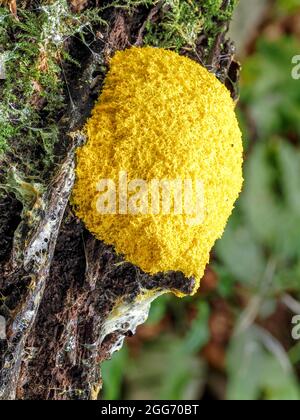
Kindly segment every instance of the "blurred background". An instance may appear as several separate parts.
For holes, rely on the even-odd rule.
[[[200,290],[195,297],[182,299],[169,295],[164,296],[153,303],[148,323],[138,328],[136,336],[127,340],[125,347],[103,366],[104,386],[103,399],[244,400],[300,400],[300,333],[295,316],[300,313],[300,65],[300,26],[300,0],[240,0],[233,22],[230,35],[237,45],[237,58],[242,63],[241,84],[241,96],[238,111],[241,126],[243,131],[246,161],[244,170],[245,178],[244,190],[222,240],[217,243]]]

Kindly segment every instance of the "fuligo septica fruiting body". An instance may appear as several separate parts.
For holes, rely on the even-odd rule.
[[[195,276],[197,289],[209,259],[210,252],[216,240],[221,237],[242,187],[243,180],[242,173],[243,152],[241,134],[235,113],[235,104],[225,86],[202,66],[190,59],[168,50],[149,47],[127,49],[115,54],[111,61],[102,92],[86,125],[87,143],[77,151],[76,181],[73,193],[73,201],[77,215],[83,220],[88,230],[101,240],[115,247],[116,252],[124,255],[125,259],[151,274],[172,271],[181,271],[188,277]],[[190,212],[183,211],[187,198],[184,186],[197,193],[197,184],[200,189],[193,199]],[[165,185],[172,186],[171,201],[165,205],[163,194]],[[157,188],[153,196],[153,185]]]

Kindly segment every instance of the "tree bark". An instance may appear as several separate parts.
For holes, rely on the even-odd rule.
[[[134,334],[136,327],[145,321],[152,301],[161,294],[174,290],[188,295],[193,289],[194,279],[186,279],[183,274],[173,272],[151,276],[144,273],[137,267],[126,262],[114,252],[113,248],[95,239],[75,216],[69,203],[74,179],[74,152],[77,146],[85,140],[77,130],[83,125],[101,88],[105,73],[99,68],[108,67],[109,58],[117,51],[134,45],[143,46],[147,22],[159,23],[165,12],[165,1],[154,1],[152,6],[138,6],[131,10],[113,7],[106,10],[107,27],[93,28],[102,35],[93,41],[92,51],[85,49],[84,55],[80,50],[84,46],[77,38],[70,41],[69,49],[77,52],[80,68],[76,73],[68,74],[67,64],[65,71],[72,99],[68,110],[59,121],[60,134],[63,144],[68,144],[67,150],[59,150],[61,162],[46,191],[42,193],[36,188],[33,192],[35,199],[29,211],[21,213],[21,207],[15,196],[11,195],[1,202],[1,206],[10,206],[9,216],[0,219],[2,231],[0,257],[0,289],[2,300],[0,306],[0,399],[39,399],[48,400],[97,399],[102,385],[100,370],[101,363],[121,347],[125,337]],[[233,97],[237,97],[238,64],[234,60],[234,49],[232,43],[226,39],[227,22],[216,22],[216,34],[209,56],[204,52],[207,48],[207,39],[205,33],[199,33],[196,50],[181,49],[181,53],[188,55],[214,72],[231,90]],[[225,11],[229,1],[224,1],[222,6]]]

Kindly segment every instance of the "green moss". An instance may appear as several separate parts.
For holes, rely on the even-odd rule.
[[[184,47],[194,47],[200,32],[203,26],[203,21],[198,2],[185,0],[165,0],[163,8],[164,17],[158,25],[149,21],[146,27],[145,44],[165,48],[175,49],[177,51]]]
[[[207,41],[207,55],[209,55],[209,51],[212,46],[217,35],[226,29],[221,23],[228,21],[232,15],[235,6],[238,0],[228,0],[226,6],[223,0],[207,0],[203,1],[195,0],[164,0],[162,8],[162,18],[159,24],[149,21],[146,27],[145,44],[155,46],[174,49],[179,52],[182,48],[195,50],[197,41],[202,34]]]
[[[158,2],[154,0],[116,0],[107,6],[110,8],[111,7],[122,8],[126,9],[130,11],[133,11],[136,7],[141,6],[151,6],[156,3]]]
[[[0,137],[0,157],[6,151],[7,151],[8,146],[7,141],[8,138],[12,138],[15,134],[15,127],[11,124],[4,121],[5,122],[1,122]]]
[[[230,19],[237,4],[238,0],[206,0],[202,2],[202,12],[204,20],[204,31],[207,36],[209,45],[210,45],[221,30],[222,32],[222,23],[227,23]],[[225,29],[223,26],[223,30]]]
[[[4,77],[0,85],[0,155],[6,153],[17,166],[19,172],[28,177],[35,177],[42,181],[48,182],[49,172],[55,160],[54,149],[59,139],[58,120],[65,110],[69,100],[64,73],[62,69],[61,63],[72,59],[68,53],[66,40],[77,34],[82,35],[86,28],[90,28],[92,22],[101,21],[98,15],[99,9],[90,10],[77,15],[71,13],[65,0],[59,0],[50,2],[45,0],[40,6],[31,10],[18,8],[19,22],[4,7],[0,8],[0,55]],[[6,171],[2,166],[2,182]]]

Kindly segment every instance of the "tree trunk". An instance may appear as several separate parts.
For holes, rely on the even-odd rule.
[[[61,75],[69,89],[66,94],[68,109],[57,115],[60,142],[56,147],[57,162],[51,173],[51,178],[42,189],[28,179],[20,179],[16,167],[8,172],[13,178],[13,184],[8,182],[8,192],[0,197],[0,366],[0,399],[43,399],[47,400],[96,399],[101,389],[100,364],[121,347],[125,337],[133,335],[137,326],[146,320],[151,302],[161,294],[171,291],[178,291],[188,294],[192,292],[194,280],[175,272],[153,276],[145,274],[137,267],[126,262],[114,252],[113,248],[95,239],[75,216],[69,203],[70,196],[74,180],[74,150],[86,139],[77,130],[82,127],[99,93],[110,58],[116,50],[127,48],[133,45],[144,46],[146,34],[149,43],[149,24],[156,28],[164,22],[173,6],[167,1],[149,1],[133,2],[129,0],[118,2],[126,7],[111,6],[109,1],[103,2],[106,7],[100,11],[106,23],[93,23],[94,36],[89,44],[75,36],[65,40],[64,46],[78,62],[79,67],[61,60]],[[236,99],[239,65],[233,61],[234,49],[232,43],[225,38],[230,14],[224,19],[224,13],[233,6],[231,1],[223,1],[219,14],[223,19],[213,16],[211,29],[200,28],[193,47],[180,45],[179,51],[206,66],[226,84]],[[80,12],[88,2],[72,0],[71,5],[73,11]],[[195,2],[203,13],[202,5],[205,1]],[[26,199],[24,190],[29,191],[30,200]],[[89,4],[90,10],[98,10],[96,6]],[[30,1],[23,6],[30,9]],[[131,2],[139,5],[128,6]]]

